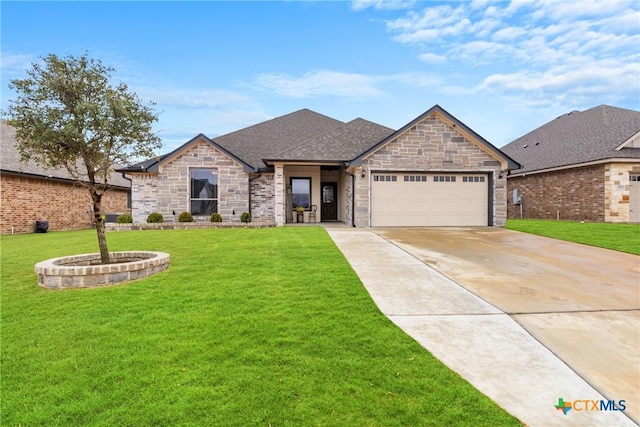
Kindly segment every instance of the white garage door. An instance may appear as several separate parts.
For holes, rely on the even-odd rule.
[[[411,173],[373,173],[372,178],[372,226],[488,226],[488,176],[484,174],[457,174],[435,173],[431,174]]]

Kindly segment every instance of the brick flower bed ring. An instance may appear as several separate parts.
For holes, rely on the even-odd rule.
[[[145,251],[131,251],[127,252],[114,252],[110,253],[111,264],[100,264],[100,253],[76,255],[50,259],[37,263],[35,267],[39,286],[52,289],[81,288],[97,287],[127,282],[147,277],[163,271],[168,267],[170,258],[169,254],[163,252]]]

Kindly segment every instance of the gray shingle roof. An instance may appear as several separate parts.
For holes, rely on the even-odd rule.
[[[257,169],[265,166],[263,159],[273,158],[273,156],[312,138],[345,124],[340,121],[307,109],[303,109],[298,111],[227,134],[213,138],[213,140],[245,162]]]
[[[27,175],[35,177],[51,178],[75,181],[64,168],[51,169],[42,167],[32,161],[25,162],[21,161],[20,155],[16,146],[15,129],[4,121],[0,121],[0,171]],[[122,177],[120,173],[114,172],[109,180],[109,184],[118,187],[130,188],[130,181]]]
[[[363,119],[359,118],[338,127],[281,152],[269,158],[269,160],[328,161],[349,161],[394,132],[394,130]]]
[[[625,147],[619,150],[614,149],[640,131],[640,112],[606,105],[601,105],[584,111],[573,111],[557,118],[504,146],[500,149],[521,164],[522,168],[517,173],[528,172],[613,158],[640,158],[640,148]]]

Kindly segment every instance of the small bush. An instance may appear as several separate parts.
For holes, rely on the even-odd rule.
[[[222,222],[222,217],[220,214],[216,212],[217,213],[213,213],[210,218],[210,222]]]
[[[127,214],[121,214],[123,215],[119,215],[116,219],[116,223],[133,223],[133,219],[132,219],[131,215]]]
[[[247,223],[251,221],[251,214],[248,212],[243,212],[241,215],[241,219],[240,217],[241,222],[243,222]]]
[[[164,221],[162,214],[161,214],[157,212],[152,212],[154,213],[149,214],[147,218],[147,223],[160,223]]]
[[[183,212],[179,214],[178,221],[181,222],[193,222],[193,217],[191,213],[186,211]]]

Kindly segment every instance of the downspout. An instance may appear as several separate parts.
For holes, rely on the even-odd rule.
[[[124,172],[121,173],[121,174],[123,178],[129,181],[130,182],[129,191],[128,204],[129,206],[128,207],[130,211],[129,213],[131,214],[132,212],[132,203],[133,205],[132,196],[132,179],[127,177],[126,177]]]

